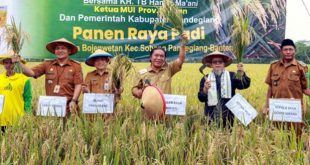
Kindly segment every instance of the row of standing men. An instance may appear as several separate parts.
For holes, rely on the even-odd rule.
[[[63,38],[51,42],[46,45],[47,50],[56,55],[56,59],[51,60],[47,60],[32,68],[27,67],[22,59],[18,56],[13,56],[1,57],[0,64],[3,64],[6,72],[0,76],[0,93],[6,97],[5,101],[3,111],[0,115],[1,130],[12,124],[26,113],[31,111],[31,102],[32,98],[31,89],[31,84],[28,77],[32,77],[37,78],[45,74],[45,91],[47,96],[64,96],[68,99],[67,106],[67,114],[79,109],[77,105],[79,96],[81,92],[88,93],[111,93],[115,94],[115,103],[119,101],[123,89],[116,89],[113,84],[108,84],[109,73],[107,67],[112,55],[102,50],[97,50],[84,61],[87,65],[97,68],[93,71],[88,73],[84,82],[83,79],[82,68],[80,63],[70,59],[70,56],[78,52],[78,48],[75,44]],[[211,121],[221,124],[225,127],[229,127],[233,125],[234,116],[225,105],[235,94],[235,89],[245,89],[249,87],[251,81],[244,71],[242,63],[237,65],[237,74],[224,69],[232,63],[232,58],[224,53],[218,51],[205,55],[202,60],[203,66],[213,68],[209,74],[202,77],[198,94],[198,99],[205,104],[205,115],[209,117]],[[282,58],[272,63],[269,69],[266,80],[268,87],[264,114],[268,114],[269,98],[293,98],[302,100],[303,94],[310,95],[310,91],[307,86],[307,80],[305,75],[307,68],[305,64],[295,59],[296,47],[293,41],[289,39],[286,39],[281,42],[280,49]],[[170,63],[166,62],[167,52],[163,49],[158,47],[153,49],[150,53],[150,66],[139,71],[139,76],[132,90],[133,96],[141,99],[144,87],[148,84],[154,85],[160,88],[163,93],[170,94],[172,77],[180,71],[185,60],[186,54],[186,45],[181,44],[178,58]],[[297,130],[297,134],[301,135],[304,123],[286,123],[289,128],[292,126]],[[15,73],[13,69],[17,62],[21,66],[23,74]],[[186,34],[182,34],[181,39],[187,38]]]
[[[108,80],[110,76],[107,67],[111,59],[112,55],[102,50],[97,50],[84,61],[88,65],[96,68],[94,71],[87,73],[85,80],[83,80],[82,68],[80,63],[74,60],[70,59],[70,57],[78,52],[78,47],[73,43],[62,37],[61,39],[55,40],[46,45],[46,49],[51,53],[55,54],[56,58],[51,60],[46,60],[38,65],[31,68],[24,64],[26,63],[20,56],[12,55],[0,56],[0,64],[4,65],[5,73],[0,75],[0,94],[5,96],[3,111],[0,115],[0,125],[2,129],[14,123],[27,113],[32,113],[32,89],[29,77],[38,78],[45,74],[45,92],[47,96],[65,96],[67,99],[67,104],[66,113],[67,117],[74,111],[79,112],[78,101],[81,92],[86,93],[114,93],[116,104],[119,100],[124,88],[116,89],[113,84],[109,84]],[[180,69],[185,59],[185,45],[182,45],[179,59],[175,66],[178,65]],[[171,79],[170,82],[166,82],[163,84],[169,84],[163,90],[163,92],[171,92]],[[17,64],[21,66],[22,73],[15,73],[14,68]],[[165,58],[156,56],[155,62],[158,63],[159,58],[165,59],[166,53],[164,57]],[[161,49],[151,51],[157,54]],[[182,38],[187,37],[184,33]]]

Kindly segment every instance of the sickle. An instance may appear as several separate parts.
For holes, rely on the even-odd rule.
[[[205,76],[206,76],[203,71],[207,66],[208,65],[203,65],[199,68],[199,72]]]

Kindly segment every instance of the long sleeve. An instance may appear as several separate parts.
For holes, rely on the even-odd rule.
[[[205,81],[205,77],[202,77],[201,81],[200,82],[200,86],[198,94],[198,98],[200,102],[207,102],[208,97],[207,94],[203,93],[203,90]]]
[[[30,80],[28,79],[25,84],[23,98],[24,96],[24,109],[26,113],[31,113],[32,111],[32,89]]]
[[[75,69],[76,67],[76,69],[74,73],[74,80],[73,81],[74,85],[78,85],[83,83],[83,74],[81,65],[76,65]]]
[[[85,81],[84,79],[84,84],[87,86],[90,91],[91,93],[92,91],[92,87],[90,79],[91,75],[90,77],[90,73],[89,72],[86,76]]]
[[[249,87],[251,82],[251,80],[246,74],[245,72],[244,75],[243,75],[241,80],[234,78],[234,80],[233,80],[235,84],[237,89],[245,89]],[[237,76],[232,76],[235,77]]]
[[[45,74],[46,66],[50,65],[47,63],[49,62],[44,61],[44,62],[36,66],[31,69],[34,73],[34,77],[33,75],[34,78],[38,78],[44,74]]]

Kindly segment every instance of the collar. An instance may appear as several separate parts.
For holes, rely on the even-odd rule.
[[[69,58],[63,66],[69,65],[73,65],[72,64],[71,58],[70,60]],[[52,62],[53,65],[57,65],[61,66],[58,61],[57,59],[54,59]]]
[[[14,70],[13,73],[14,71],[13,75],[9,76],[7,74],[7,70],[5,73],[6,78],[7,77],[12,77],[17,74],[16,73]]]
[[[18,74],[16,72],[15,74],[11,76],[7,76],[6,72],[5,75],[5,77],[11,80],[17,79],[18,78]]]
[[[290,64],[286,66],[294,65],[297,66],[298,64],[296,59],[294,59],[289,63]],[[280,61],[280,62],[283,66],[284,64],[284,62],[282,58]]]
[[[96,76],[97,75],[101,76],[98,70],[94,70],[93,72]],[[104,74],[102,76],[107,74],[110,73],[106,70],[105,72],[104,70]]]
[[[165,61],[164,65],[161,66],[160,71],[162,70],[166,70],[168,67],[168,63],[166,62]],[[150,72],[157,72],[152,68],[151,64],[149,67],[148,65],[147,71]]]

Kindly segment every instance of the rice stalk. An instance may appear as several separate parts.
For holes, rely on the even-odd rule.
[[[276,26],[278,23],[278,19],[281,15],[281,9],[285,8],[286,5],[286,1],[284,0],[268,0],[266,3],[266,0],[262,2],[263,5],[266,11],[271,18],[271,20]]]
[[[277,20],[281,15],[280,13],[281,9],[285,8],[286,4],[285,0],[232,0],[228,2],[229,4],[232,15],[235,16],[239,17],[244,14],[248,16],[252,15],[252,16],[256,17],[263,28],[265,30],[267,29],[268,19],[269,15],[271,17],[271,21],[276,24],[277,24]],[[222,13],[221,7],[222,8],[223,7],[223,3],[228,3],[221,0],[211,0],[210,3],[213,15],[213,17],[217,20],[214,24],[214,26],[217,32],[219,32],[218,31],[222,24],[221,23],[223,19],[226,15]],[[225,11],[225,7],[224,10],[222,11]]]
[[[94,122],[83,120],[68,119],[67,125],[63,126],[62,119],[54,118],[46,118],[29,115],[24,117],[16,126],[9,127],[6,133],[0,136],[2,164],[168,164],[285,164],[303,164],[303,159],[307,165],[310,154],[310,148],[303,149],[303,141],[297,144],[291,142],[295,142],[294,133],[284,129],[278,129],[272,126],[270,121],[266,120],[262,116],[258,116],[255,121],[248,128],[235,124],[231,131],[218,127],[214,122],[209,124],[203,114],[204,104],[197,101],[197,86],[201,76],[197,70],[201,66],[197,64],[183,64],[183,74],[177,75],[173,84],[182,88],[174,88],[176,93],[183,93],[188,96],[187,115],[181,118],[171,116],[169,125],[165,122],[152,122],[144,121],[139,110],[139,104],[127,91],[123,92],[127,102],[122,102],[121,106],[123,111],[116,113],[112,120],[98,120]],[[259,109],[264,102],[265,93],[267,86],[261,84],[270,65],[249,64],[248,71],[249,76],[253,78],[251,83],[259,88],[252,88],[239,92],[249,99],[255,108]],[[133,79],[130,75],[126,79],[126,85],[130,86],[135,85]],[[150,65],[146,64],[133,64],[139,69]],[[309,129],[304,129],[304,137],[309,136]],[[39,81],[44,85],[44,77],[32,82]],[[35,91],[40,93],[45,90],[39,86],[42,91]],[[191,77],[184,82],[184,77]],[[232,65],[227,69],[233,69]]]
[[[13,53],[13,55],[19,55],[19,54],[22,49],[25,40],[29,40],[29,36],[24,32],[22,31],[22,27],[20,22],[17,28],[17,26],[14,18],[12,15],[10,25],[5,25],[4,28],[4,41],[6,42],[8,50],[11,50]],[[17,73],[21,73],[22,72],[21,68],[20,63],[17,62],[15,65],[14,71]]]
[[[131,60],[126,56],[122,55],[116,55],[112,60],[110,65],[109,66],[110,72],[111,70],[110,79],[110,84],[116,85],[114,86],[116,87],[114,88],[119,89],[124,86],[124,82],[125,78],[129,75],[130,72],[133,67]]]
[[[254,31],[253,27],[250,26],[249,20],[246,16],[238,17],[234,16],[233,19],[232,32],[231,36],[233,49],[233,52],[236,58],[238,63],[242,63],[243,61],[243,57],[247,47],[251,42],[253,39],[253,35]],[[236,75],[237,79],[241,80],[242,78],[241,72],[238,71]]]
[[[265,10],[261,1],[259,0],[243,0],[242,9],[244,13],[246,16],[250,16],[251,14],[257,18],[265,31],[267,28],[268,20],[268,16]],[[239,15],[239,17],[242,17],[242,15]]]
[[[243,56],[247,46],[250,44],[253,39],[253,37],[254,29],[250,26],[249,21],[250,20],[246,17],[233,17],[232,34],[231,34],[233,49],[234,54],[236,57],[238,63],[241,62],[243,62]]]
[[[184,31],[183,15],[182,12],[176,4],[171,0],[164,0],[162,5],[158,10],[158,17],[159,17],[161,21],[155,22],[154,27],[155,30],[157,26],[160,26],[165,29],[169,31],[177,32],[180,36]],[[183,39],[180,41],[184,44],[188,43],[188,40],[184,39]]]
[[[3,141],[2,139],[1,148],[1,162],[3,163],[6,159],[6,154],[7,150],[6,147],[7,149],[5,142],[5,138]]]

